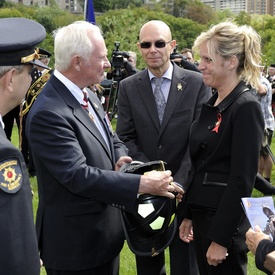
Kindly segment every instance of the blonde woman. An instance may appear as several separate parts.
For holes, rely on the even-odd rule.
[[[245,233],[249,227],[248,221],[244,216],[240,202],[242,197],[250,196],[252,191],[258,168],[258,162],[264,126],[260,104],[249,91],[246,84],[250,84],[253,88],[258,89],[261,57],[260,37],[253,29],[247,26],[238,26],[230,22],[223,22],[202,33],[196,40],[193,49],[199,52],[200,58],[199,69],[202,73],[204,83],[216,90],[213,96],[202,106],[201,114],[192,125],[190,133],[190,152],[192,163],[189,180],[190,184],[186,196],[186,206],[182,214],[184,219],[180,227],[180,238],[187,243],[194,239],[200,275],[219,275],[246,274],[247,254],[247,248],[245,244]]]

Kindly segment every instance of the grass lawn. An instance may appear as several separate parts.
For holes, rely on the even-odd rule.
[[[126,243],[125,244],[121,253],[120,274],[121,275],[132,275],[136,274],[135,271],[135,259],[133,254],[129,249]],[[255,266],[254,260],[254,256],[250,253],[247,255],[249,256],[248,275],[260,275],[265,274],[257,269]],[[32,178],[30,178],[31,183],[34,194],[33,200],[34,214],[36,213],[37,203],[38,205],[38,199],[37,186],[36,177]],[[13,144],[18,147],[19,141],[17,128],[15,127],[14,127],[12,136],[12,140]],[[164,253],[166,253],[166,262],[167,274],[170,274],[169,263],[169,259],[168,250]],[[253,196],[257,197],[263,195],[261,193],[254,189],[253,194]],[[273,168],[272,177],[272,181],[275,185],[275,166]],[[272,146],[272,151],[275,152],[275,141],[273,141]],[[43,267],[41,270],[41,275],[47,275]]]

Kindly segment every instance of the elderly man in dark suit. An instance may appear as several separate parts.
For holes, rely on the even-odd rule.
[[[135,160],[146,162],[150,160],[160,159],[166,162],[168,169],[172,171],[174,180],[184,187],[190,166],[188,147],[189,128],[199,113],[202,105],[211,95],[210,89],[205,86],[200,73],[180,68],[170,61],[170,56],[177,43],[172,38],[170,28],[162,21],[154,20],[146,23],[140,30],[138,46],[143,58],[147,65],[146,69],[122,81],[119,87],[117,133],[129,150],[129,155]],[[186,244],[179,239],[176,233],[176,238],[170,246],[170,267],[172,275],[178,274],[193,275],[197,274],[195,255],[193,251],[193,245]],[[165,274],[164,261],[164,253],[154,257],[136,257],[138,274],[158,275]],[[161,89],[165,100],[154,97],[156,90],[155,78],[162,78]],[[162,102],[159,110],[158,106],[159,101]],[[164,105],[165,110],[160,110]],[[180,208],[184,206],[180,204]]]
[[[38,182],[39,196],[39,203],[36,223],[41,257],[49,275],[65,275],[69,274],[88,275],[111,275],[118,274],[118,256],[124,243],[124,237],[120,214],[120,209],[131,212],[134,208],[138,193],[149,193],[174,198],[173,191],[183,193],[182,189],[170,184],[173,179],[170,171],[152,171],[144,175],[118,173],[122,165],[132,160],[127,155],[127,149],[112,130],[107,120],[102,106],[97,96],[85,88],[94,83],[100,83],[104,76],[104,71],[111,66],[107,58],[107,51],[102,34],[97,26],[84,21],[79,21],[57,30],[55,34],[55,70],[36,100],[29,113],[26,125],[26,134],[30,144],[35,162]]]

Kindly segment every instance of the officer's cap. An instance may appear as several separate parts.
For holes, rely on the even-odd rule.
[[[44,27],[40,24],[32,20],[24,18],[2,18],[0,21],[0,66],[14,66],[26,64],[32,64],[47,68],[43,63],[39,61],[39,55],[34,47],[44,40],[46,36],[46,31]]]
[[[48,58],[52,56],[52,54],[48,51],[42,48],[37,48],[38,53],[40,57],[40,59],[43,58]]]

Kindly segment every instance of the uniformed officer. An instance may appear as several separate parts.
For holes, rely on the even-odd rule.
[[[20,275],[24,274],[29,275],[40,275],[40,263],[36,235],[34,225],[32,205],[32,194],[28,175],[22,154],[7,138],[4,131],[4,125],[2,117],[21,102],[24,97],[31,82],[31,78],[30,74],[34,64],[44,65],[37,60],[39,56],[34,50],[35,46],[45,39],[46,33],[45,28],[41,25],[31,20],[23,18],[5,18],[0,20],[0,35],[3,39],[0,40],[0,145],[0,238],[0,274]]]
[[[29,175],[30,177],[36,176],[36,172],[32,156],[32,153],[25,134],[25,126],[28,113],[35,100],[50,77],[53,70],[40,66],[34,65],[31,74],[32,80],[31,85],[28,90],[25,99],[24,103],[22,107],[21,118],[21,134],[20,138],[21,142],[21,151],[28,169]],[[50,58],[52,54],[48,51],[42,48],[37,48],[36,50],[39,55],[39,61],[43,63],[46,67],[49,64]]]

